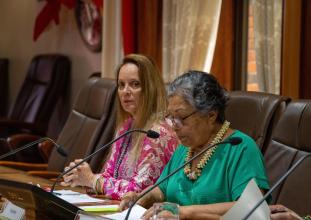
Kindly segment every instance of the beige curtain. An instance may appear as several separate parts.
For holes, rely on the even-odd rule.
[[[281,48],[282,26],[282,4],[283,0],[252,0],[251,3],[253,5],[254,23],[254,30],[255,48],[256,60],[257,76],[259,88],[260,91],[278,94],[280,93],[280,79],[281,57]]]
[[[215,47],[222,0],[163,0],[163,54],[162,58],[163,70],[163,75],[166,82],[171,81],[184,72],[189,69],[194,69],[210,71],[214,51]]]
[[[121,0],[104,0],[103,13],[103,27],[102,50],[102,77],[115,78],[115,71],[117,66],[121,63],[123,56],[122,38],[121,13],[122,13],[121,9]]]

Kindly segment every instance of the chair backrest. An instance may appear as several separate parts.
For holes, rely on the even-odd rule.
[[[93,151],[97,150],[106,144],[111,141],[114,136],[115,132],[116,120],[116,115],[117,111],[116,106],[116,102],[110,107],[112,107],[110,116],[107,121],[107,119],[106,118],[104,123],[101,123],[105,125],[105,126],[102,130],[100,137],[97,141],[93,143]],[[93,172],[97,173],[101,171],[106,161],[106,160],[111,148],[111,145],[104,149],[94,156],[89,162],[90,165],[93,171]]]
[[[8,76],[8,67],[9,63],[8,59],[4,58],[0,58],[0,118],[2,115],[2,117],[6,116],[7,111],[8,97],[8,83],[9,85]]]
[[[43,55],[37,55],[32,60],[27,74],[16,99],[13,107],[9,113],[8,118],[25,122],[41,124],[44,129],[45,127],[45,133],[48,126],[49,121],[59,97],[63,94],[70,81],[70,61],[66,56],[57,54],[47,54]]]
[[[231,122],[231,127],[239,130],[247,134],[254,139],[261,150],[263,150],[265,143],[266,138],[270,135],[269,132],[270,128],[273,124],[273,121],[276,114],[282,107],[282,109],[286,106],[285,102],[289,101],[289,98],[271,94],[259,92],[234,91],[229,93],[229,100],[226,109],[225,115],[227,120]]]
[[[267,171],[271,186],[303,155],[311,153],[311,137],[310,133],[311,125],[311,101],[309,100],[290,101],[285,111],[281,116],[274,129],[271,138],[264,156],[265,158]],[[311,212],[311,195],[310,191],[311,179],[311,158],[309,157],[303,161],[303,162],[285,181],[281,186],[274,191],[273,196],[273,202],[283,204],[302,215],[304,215]]]
[[[58,138],[57,143],[63,146],[68,153],[67,159],[59,155],[54,149],[49,159],[48,170],[55,171],[62,171],[67,164],[75,159],[82,158],[93,152],[104,131],[109,130],[114,131],[114,127],[115,118],[113,113],[112,113],[115,100],[116,90],[116,85],[115,80],[102,78],[92,77],[87,82],[81,89],[64,127]],[[112,136],[111,132],[111,136],[107,135],[107,140],[111,140]]]

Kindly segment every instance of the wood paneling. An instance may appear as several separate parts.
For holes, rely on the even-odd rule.
[[[231,91],[233,84],[233,54],[234,32],[234,21],[233,4],[233,0],[222,0],[222,6],[221,11],[218,31],[215,50],[214,55],[211,71],[217,78],[222,86]]]
[[[300,98],[309,99],[311,99],[311,63],[310,59],[311,55],[311,30],[310,26],[311,16],[311,1],[309,0],[304,0],[302,6],[302,20],[301,35],[302,33],[301,40],[301,56],[300,77]]]
[[[136,18],[137,20],[137,43],[136,41],[137,49],[137,53],[139,53],[150,56],[155,61],[161,71],[162,67],[162,0],[136,0],[137,14]]]
[[[301,12],[302,0],[284,0],[283,23],[282,53],[281,88],[281,95],[288,96],[292,98],[299,98],[299,93],[300,71],[300,50],[301,16]]]

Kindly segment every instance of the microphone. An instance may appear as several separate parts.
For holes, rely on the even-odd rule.
[[[118,137],[114,139],[108,143],[104,145],[97,150],[95,151],[91,154],[85,157],[82,161],[78,163],[74,166],[67,170],[66,170],[59,175],[53,184],[51,188],[50,193],[53,193],[54,190],[57,182],[59,182],[60,178],[62,177],[80,165],[86,161],[91,158],[99,152],[105,149],[109,146],[123,137],[133,132],[137,132],[144,133],[148,136],[147,137],[155,139],[159,137],[159,133],[155,132],[157,131],[150,130],[144,131],[146,130],[137,129],[133,129],[127,131]]]
[[[237,145],[241,143],[242,141],[243,140],[239,137],[232,137],[225,141],[213,144],[208,146],[202,150],[196,155],[194,156],[176,169],[171,173],[162,179],[162,180],[155,184],[136,198],[129,208],[126,215],[125,220],[128,220],[130,213],[133,207],[137,202],[140,199],[155,188],[175,174],[180,170],[190,163],[198,157],[200,156],[208,150],[217,145],[223,144],[227,144],[228,143],[232,145]]]
[[[160,136],[158,132],[151,130],[149,130],[146,132],[142,130],[140,131],[146,133],[147,137],[155,139],[160,137],[158,136]]]
[[[37,144],[47,140],[53,143],[56,148],[58,153],[65,157],[67,156],[67,153],[63,147],[55,142],[55,141],[48,137],[44,137],[37,140],[23,146],[7,153],[0,156],[0,160],[1,160],[16,153],[26,149]]]
[[[248,219],[251,215],[270,195],[289,175],[304,161],[307,157],[311,156],[311,154],[307,154],[303,156],[292,166],[282,177],[281,175],[281,177],[271,188],[263,197],[260,201],[256,203],[256,205],[241,219],[244,220]]]

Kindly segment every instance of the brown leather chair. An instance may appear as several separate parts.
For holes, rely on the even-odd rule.
[[[88,89],[87,87],[88,93],[86,91],[82,91],[85,97],[81,99],[80,96],[76,103],[74,110],[70,116],[57,142],[62,145],[67,149],[69,156],[62,162],[60,162],[61,157],[54,149],[49,160],[48,167],[49,170],[58,171],[63,171],[64,166],[75,159],[82,158],[93,152],[102,136],[106,142],[110,141],[113,137],[115,121],[115,114],[114,107],[116,91],[116,84],[114,79],[93,78],[88,81],[94,84]]]
[[[8,97],[8,87],[9,83],[8,76],[8,69],[9,63],[8,59],[2,58],[0,60],[0,117],[2,117],[6,116],[7,111]]]
[[[115,102],[116,86],[115,80],[92,77],[87,82],[80,91],[73,108],[63,129],[59,137],[56,142],[64,147],[68,154],[67,158],[62,157],[56,152],[55,148],[52,148],[52,152],[47,164],[32,164],[8,162],[0,162],[0,164],[25,170],[42,170],[40,171],[32,171],[28,173],[48,178],[52,178],[65,168],[63,167],[65,166],[75,159],[82,158],[92,153],[97,146],[100,139],[105,139],[107,143],[112,139],[114,131],[115,120],[114,103]],[[43,148],[47,147],[45,143]]]
[[[48,54],[44,55],[37,55],[32,60],[27,74],[16,99],[13,107],[9,113],[7,118],[0,118],[0,138],[6,138],[17,133],[33,133],[45,136],[53,110],[58,100],[65,92],[70,80],[70,60],[65,56],[57,54]],[[10,150],[0,145],[0,152],[4,153]],[[31,151],[29,155],[33,155],[35,153]]]
[[[109,118],[106,119],[104,123],[103,123],[105,127],[102,131],[100,136],[98,140],[92,144],[93,148],[93,152],[97,150],[103,146],[104,145],[111,141],[114,136],[115,132],[116,118],[116,113],[117,111],[116,106],[116,102],[110,107],[112,108],[110,114]],[[95,155],[90,159],[89,163],[93,171],[93,172],[97,173],[101,171],[106,161],[106,160],[111,148],[111,146],[109,146],[105,149],[101,151]]]
[[[289,101],[289,98],[271,94],[259,92],[233,91],[229,93],[229,101],[228,101],[225,113],[226,119],[231,122],[231,127],[239,130],[247,134],[254,139],[261,150],[264,151],[265,149],[265,141],[270,134],[270,130],[273,125],[276,115],[276,113],[284,110],[287,102]]]
[[[311,137],[310,133],[311,127],[311,100],[300,100],[290,102],[274,128],[270,142],[264,155],[266,163],[267,171],[271,186],[275,184],[280,177],[303,155],[311,153]],[[304,160],[285,181],[284,183],[273,192],[273,203],[280,203],[297,212],[303,216],[311,213],[311,193],[310,189],[311,183],[311,157]]]

